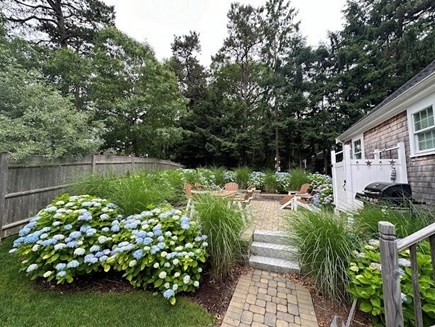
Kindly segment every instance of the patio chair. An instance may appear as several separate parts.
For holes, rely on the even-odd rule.
[[[229,182],[231,183],[226,183],[224,186],[224,190],[229,191],[237,191],[239,188],[238,184],[234,182]]]
[[[305,197],[310,197],[311,195],[308,191],[310,186],[311,185],[307,183],[302,185],[299,191],[289,191],[287,196],[284,197],[280,199],[280,203],[282,206],[286,204],[288,202],[293,199],[295,195],[301,196],[302,197],[307,196]]]

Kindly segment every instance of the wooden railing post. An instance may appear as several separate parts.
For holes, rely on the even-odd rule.
[[[8,154],[6,153],[0,153],[0,241],[1,241],[3,233],[2,227],[5,222],[6,217],[5,206],[5,199],[7,191],[7,187],[8,167]]]
[[[91,158],[91,170],[92,174],[96,173],[96,156],[94,153]]]
[[[382,221],[378,223],[378,227],[380,235],[380,249],[382,273],[383,295],[385,315],[385,321],[386,327],[404,327],[403,318],[400,283],[400,277],[398,263],[398,250],[396,240],[396,235],[395,226],[388,222]]]

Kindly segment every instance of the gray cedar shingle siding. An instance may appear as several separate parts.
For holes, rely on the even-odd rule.
[[[420,157],[410,158],[410,149],[406,110],[375,127],[369,130],[364,133],[364,140],[365,154],[366,158],[373,158],[373,150],[389,148],[396,146],[398,142],[404,142],[406,151],[408,174],[408,181],[412,188],[414,198],[419,201],[425,201],[430,207],[435,207],[435,155],[429,155]],[[397,158],[397,151],[390,153],[383,153],[385,158],[391,155]]]

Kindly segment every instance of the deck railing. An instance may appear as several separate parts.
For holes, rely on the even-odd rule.
[[[379,222],[381,263],[382,275],[383,293],[386,327],[404,327],[402,307],[400,283],[400,276],[398,262],[398,253],[403,250],[409,248],[411,265],[415,322],[415,327],[423,327],[423,321],[421,299],[419,285],[419,281],[417,261],[417,243],[418,243],[429,237],[432,265],[433,277],[435,282],[435,223],[428,226],[401,240],[397,240],[396,235],[395,226],[388,222]]]

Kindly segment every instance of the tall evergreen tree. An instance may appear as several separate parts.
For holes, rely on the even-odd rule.
[[[97,32],[103,28],[114,25],[115,14],[113,6],[108,6],[101,1],[96,0],[3,0],[0,8],[5,15],[15,32],[18,31],[29,40],[35,41],[40,44],[45,43],[54,47],[59,47],[63,48],[70,47],[77,51],[89,50],[89,46],[93,41]]]

